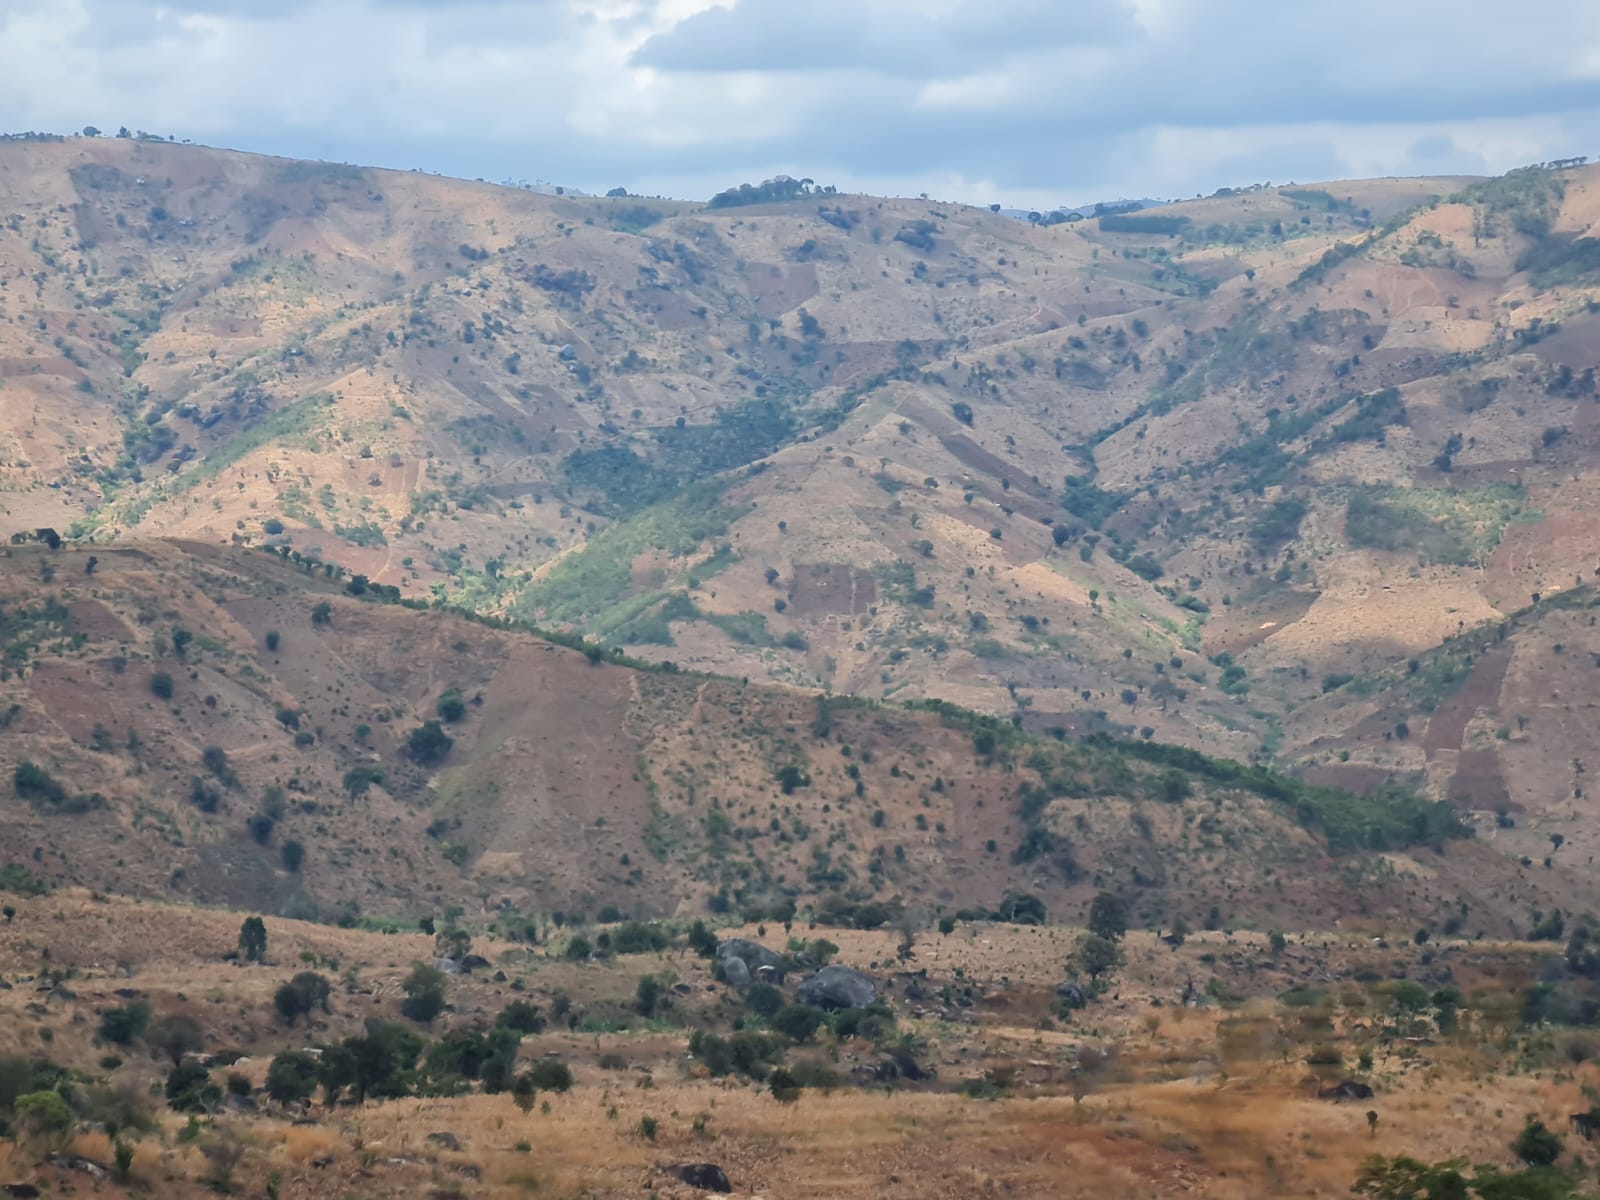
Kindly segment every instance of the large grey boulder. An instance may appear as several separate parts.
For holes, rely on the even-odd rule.
[[[729,985],[736,988],[742,989],[750,986],[753,980],[749,969],[743,960],[733,955],[719,960],[721,965],[723,980]]]
[[[832,964],[801,983],[797,991],[797,1002],[830,1011],[867,1007],[876,999],[876,987],[867,976],[851,968]]]
[[[719,942],[716,955],[723,961],[725,971],[729,959],[739,959],[753,976],[759,974],[765,969],[773,973],[780,982],[784,972],[784,961],[779,955],[758,943],[745,939],[734,938]]]

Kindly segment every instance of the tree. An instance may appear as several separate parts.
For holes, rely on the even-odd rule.
[[[267,934],[263,919],[259,916],[246,917],[242,924],[238,937],[238,952],[249,962],[259,963],[263,961],[267,948]]]
[[[445,733],[439,721],[429,720],[411,732],[408,743],[408,750],[413,759],[422,765],[432,765],[443,761],[453,746],[453,739]]]
[[[171,674],[164,671],[158,671],[152,674],[150,681],[150,688],[152,693],[160,699],[171,699],[174,688],[174,682]]]
[[[687,934],[687,944],[694,953],[703,958],[711,958],[716,955],[719,942],[716,936],[706,925],[704,921],[696,919],[691,926]]]
[[[520,1111],[526,1115],[531,1112],[537,1096],[537,1088],[530,1073],[524,1073],[516,1077],[511,1088],[513,1100]]]
[[[328,1013],[331,985],[325,977],[315,972],[306,971],[298,973],[289,981],[278,988],[274,996],[274,1006],[281,1017],[292,1027],[300,1016],[307,1016],[319,1006]]]
[[[573,1076],[569,1067],[559,1058],[547,1057],[535,1063],[529,1074],[535,1087],[540,1090],[562,1092],[570,1091],[573,1081]]]
[[[810,1040],[820,1026],[826,1022],[826,1015],[819,1009],[808,1005],[796,1004],[783,1007],[768,1020],[772,1029],[798,1043]]]
[[[540,1006],[525,1000],[518,999],[511,1002],[497,1015],[495,1023],[497,1028],[508,1029],[523,1035],[532,1035],[540,1033],[545,1028],[545,1021]]]
[[[1561,1136],[1548,1129],[1542,1121],[1530,1115],[1527,1119],[1524,1127],[1511,1144],[1511,1150],[1519,1160],[1532,1167],[1551,1167],[1563,1151],[1563,1140]]]
[[[61,1138],[71,1126],[72,1114],[64,1099],[56,1091],[39,1091],[18,1096],[14,1105],[16,1128],[26,1142],[40,1143]]]
[[[1092,983],[1097,983],[1101,976],[1113,970],[1120,964],[1121,955],[1116,943],[1106,938],[1090,933],[1080,937],[1073,953],[1072,961],[1076,968],[1089,976]]]
[[[457,960],[464,959],[471,951],[471,936],[465,931],[455,927],[450,927],[437,933],[435,937],[435,957]]]
[[[1120,940],[1127,932],[1127,907],[1121,898],[1111,893],[1102,891],[1092,901],[1089,912],[1087,926],[1091,933],[1102,939],[1113,942]]]
[[[278,1104],[302,1103],[310,1099],[320,1082],[320,1063],[316,1057],[301,1051],[287,1050],[275,1056],[267,1072],[265,1089],[269,1098]]]
[[[465,704],[459,690],[454,687],[441,694],[436,706],[437,714],[441,721],[448,723],[459,722],[465,716]]]
[[[181,1012],[156,1019],[148,1026],[145,1036],[146,1043],[151,1049],[168,1057],[176,1068],[187,1054],[199,1051],[204,1045],[203,1033],[197,1021]]]
[[[646,975],[639,978],[636,990],[636,1007],[638,1012],[647,1018],[654,1015],[659,1004],[664,990],[660,980],[654,976]]]
[[[311,613],[313,624],[318,625],[327,625],[331,623],[331,603],[323,601],[314,606]]]
[[[416,962],[401,985],[408,998],[400,1004],[402,1012],[408,1017],[423,1024],[431,1023],[445,1008],[445,976],[442,971],[428,964]]]
[[[124,1006],[110,1009],[102,1013],[99,1029],[99,1037],[118,1045],[129,1045],[144,1035],[151,1017],[151,1006],[147,1000],[137,999]]]
[[[168,1104],[175,1110],[193,1112],[210,1110],[221,1102],[222,1090],[210,1081],[209,1071],[197,1062],[186,1062],[176,1065],[168,1075],[165,1086],[165,1093]]]
[[[280,851],[281,858],[284,868],[291,873],[298,873],[304,860],[304,847],[298,840],[290,839],[283,844]]]
[[[82,136],[90,138],[100,137],[102,131],[93,125],[86,125],[82,130]]]

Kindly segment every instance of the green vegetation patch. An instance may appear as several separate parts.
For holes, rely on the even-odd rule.
[[[1364,488],[1350,495],[1346,515],[1346,538],[1352,547],[1414,552],[1431,562],[1466,565],[1481,561],[1497,546],[1506,524],[1522,514],[1521,488],[1500,484],[1468,489]]]
[[[542,610],[545,621],[583,625],[601,633],[623,627],[666,598],[671,590],[688,584],[691,570],[686,564],[683,576],[648,592],[634,592],[632,576],[633,562],[642,554],[658,551],[679,559],[693,553],[706,541],[722,535],[748,508],[724,506],[720,502],[721,484],[713,481],[690,487],[679,495],[611,525],[591,539],[585,547],[562,558],[521,596],[517,607],[524,614]],[[731,557],[713,558],[725,564]]]

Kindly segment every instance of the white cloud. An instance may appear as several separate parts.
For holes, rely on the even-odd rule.
[[[496,0],[0,0],[0,110],[13,128],[138,127],[221,144],[497,178],[541,177],[595,189],[614,185],[698,195],[782,169],[842,185],[1036,206],[1121,195],[1183,195],[1271,176],[1503,170],[1529,160],[1600,151],[1600,6],[1585,0],[1521,0],[1513,17],[1497,0],[1454,0],[1444,21],[1432,0],[1345,0],[1337,15],[1270,0]]]

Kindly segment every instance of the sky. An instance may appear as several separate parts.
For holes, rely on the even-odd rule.
[[[1345,0],[1316,6],[1303,0],[80,0],[0,0],[0,131],[128,127],[213,145],[502,181],[532,181],[702,199],[727,186],[784,173],[855,191],[1040,209],[1127,197],[1179,198],[1230,186],[1392,175],[1497,173],[1528,162],[1600,152],[1600,2],[1586,0]]]

